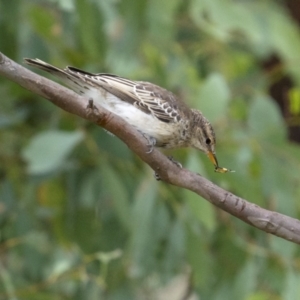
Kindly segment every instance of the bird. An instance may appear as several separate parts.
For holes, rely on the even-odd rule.
[[[185,102],[171,92],[159,86],[149,82],[141,81],[134,81],[116,75],[105,73],[90,73],[74,67],[68,66],[63,69],[54,66],[39,59],[24,58],[26,64],[46,71],[59,78],[70,88],[80,95],[89,97],[97,104],[105,108],[123,119],[143,134],[151,148],[149,152],[151,152],[153,147],[169,149],[191,147],[199,150],[205,153],[213,164],[216,172],[223,173],[233,171],[219,166],[215,151],[216,139],[214,130],[211,124],[205,116],[197,109],[189,108]]]

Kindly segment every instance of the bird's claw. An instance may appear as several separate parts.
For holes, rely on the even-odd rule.
[[[100,118],[100,114],[98,109],[97,108],[94,104],[94,101],[91,97],[88,101],[88,103],[86,107],[86,112],[87,116],[89,119],[93,119],[98,120],[96,119]]]
[[[147,141],[147,145],[149,148],[149,150],[145,152],[148,153],[146,154],[152,153],[153,150],[155,145],[156,145],[156,139],[153,137],[141,131],[139,131]]]
[[[174,159],[172,156],[167,156],[169,160],[175,164],[178,168],[182,169],[182,164],[179,162],[175,160]],[[161,179],[158,173],[156,172],[154,172],[154,178],[158,181],[162,180]]]
[[[168,159],[172,162],[178,167],[181,169],[182,169],[182,164],[174,159],[172,156],[168,156]]]

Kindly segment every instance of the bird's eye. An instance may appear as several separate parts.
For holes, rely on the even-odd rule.
[[[209,145],[211,144],[211,139],[207,138],[206,140],[206,144]]]

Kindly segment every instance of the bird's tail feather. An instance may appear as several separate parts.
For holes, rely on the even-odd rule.
[[[64,83],[78,93],[83,94],[84,94],[83,88],[87,88],[86,85],[89,85],[89,81],[84,84],[83,76],[80,76],[80,73],[76,73],[71,71],[68,67],[66,69],[62,69],[58,68],[39,59],[35,59],[25,58],[24,60],[26,64],[43,70],[55,76],[60,78]]]
[[[59,77],[64,78],[69,74],[63,70],[47,63],[39,59],[35,59],[25,58],[24,60],[26,64],[27,64],[31,66],[36,67],[43,70],[48,72],[54,75]]]

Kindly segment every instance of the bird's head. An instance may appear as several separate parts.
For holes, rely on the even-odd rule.
[[[235,171],[225,168],[219,166],[216,156],[215,152],[215,148],[216,140],[214,131],[209,121],[204,117],[200,111],[192,109],[193,114],[192,131],[191,143],[193,147],[204,152],[208,157],[215,167],[215,172],[220,173],[235,172]]]
[[[208,157],[215,167],[215,169],[219,168],[218,163],[215,152],[215,147],[216,141],[215,134],[213,128],[211,124],[203,115],[200,111],[196,110],[192,110],[194,116],[193,121],[193,132],[192,136],[191,141],[193,147],[204,152]]]

